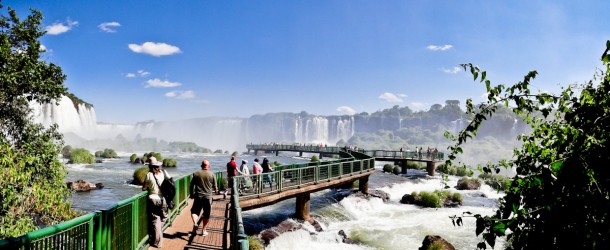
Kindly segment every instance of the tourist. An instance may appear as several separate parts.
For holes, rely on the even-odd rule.
[[[262,165],[263,173],[269,173],[273,172],[273,169],[272,169],[268,159],[264,157]],[[272,187],[272,179],[271,174],[266,174],[264,177],[263,186],[263,188],[265,183],[269,183],[270,187]]]
[[[167,203],[164,198],[160,188],[165,178],[171,178],[165,171],[161,171],[162,162],[157,161],[156,157],[152,156],[148,159],[149,172],[147,173],[145,181],[141,190],[148,190],[147,210],[149,225],[148,231],[149,237],[149,244],[153,247],[161,247],[163,237],[163,233],[162,229],[163,225],[167,219]]]
[[[252,184],[252,183],[249,177],[250,174],[248,168],[247,163],[249,162],[246,160],[242,160],[242,163],[239,169],[237,170],[244,176],[241,180],[240,187],[240,191],[242,191],[251,188]]]
[[[230,162],[228,162],[226,166],[227,168],[228,186],[224,194],[224,197],[222,198],[226,199],[226,196],[228,192],[233,186],[233,182],[234,178],[237,174],[238,173],[243,174],[237,167],[237,165],[235,161],[235,156],[232,156]]]
[[[208,236],[207,225],[209,221],[211,212],[211,207],[213,200],[212,198],[214,193],[218,193],[215,174],[210,171],[210,165],[208,160],[202,160],[201,169],[192,174],[192,179],[190,185],[190,190],[191,198],[194,200],[191,209],[191,216],[193,223],[193,234],[197,233],[199,222],[199,215],[203,209],[202,220],[202,236]]]
[[[258,176],[254,176],[254,192],[258,192],[258,190],[260,183],[260,174],[264,171],[259,163],[259,159],[255,157],[254,162],[252,168],[252,174]]]

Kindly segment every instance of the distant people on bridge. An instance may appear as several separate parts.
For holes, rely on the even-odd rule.
[[[202,220],[202,236],[208,236],[207,227],[210,217],[213,199],[213,194],[219,192],[217,185],[215,174],[210,171],[210,165],[208,160],[202,160],[201,169],[192,174],[192,180],[190,184],[190,197],[194,200],[190,211],[193,224],[193,234],[196,234],[200,223],[199,218],[201,212],[203,209]]]
[[[145,181],[141,190],[148,190],[147,208],[148,220],[148,226],[149,243],[151,246],[159,248],[162,244],[163,234],[162,228],[168,216],[167,211],[167,203],[161,191],[161,183],[167,178],[171,178],[167,172],[161,170],[162,162],[158,162],[156,158],[151,156],[148,160],[149,172],[147,173]]]
[[[264,158],[262,164],[263,173],[270,173],[274,171],[269,163],[269,160],[266,158]],[[268,174],[264,176],[263,184],[263,188],[265,183],[269,183],[270,187],[273,187],[271,175],[269,174]]]
[[[254,162],[252,168],[252,174],[255,175],[263,173],[263,169],[261,165],[259,163],[259,159],[255,157]],[[260,176],[255,176],[253,182],[254,180],[254,192],[258,192],[258,188],[260,184],[259,185],[260,180]]]

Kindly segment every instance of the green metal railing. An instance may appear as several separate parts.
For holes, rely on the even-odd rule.
[[[298,151],[309,152],[332,153],[339,153],[342,151],[358,152],[377,158],[412,159],[435,160],[444,160],[444,153],[440,152],[432,152],[428,153],[427,150],[425,152],[405,151],[383,150],[364,150],[366,149],[351,150],[345,147],[327,146],[311,145],[307,146],[295,145],[271,144],[268,145],[264,144],[247,144],[247,149],[252,150],[282,151]]]
[[[131,249],[143,249],[147,244],[148,238],[147,192],[143,191],[132,197],[117,203],[104,210],[83,215],[77,218],[55,225],[43,228],[18,237],[0,240],[0,249],[94,249],[98,250]],[[274,172],[247,176],[256,182],[257,191],[251,194],[244,193],[240,194],[239,189],[246,176],[235,176],[230,205],[227,212],[230,219],[231,227],[230,236],[232,249],[248,250],[248,240],[244,230],[239,198],[268,193],[275,193],[292,188],[328,181],[363,172],[374,168],[374,158],[362,153],[351,151],[350,153],[344,152],[339,152],[342,158],[330,161],[283,165],[274,167]],[[164,226],[164,230],[171,225],[182,209],[186,206],[190,191],[189,187],[192,176],[189,175],[176,179],[176,195],[174,199],[175,207],[168,212],[169,217]],[[219,187],[226,187],[227,171],[215,172]],[[265,188],[266,181],[271,185]],[[223,247],[227,248],[228,244],[224,242]]]
[[[341,156],[346,158],[328,161],[283,165],[274,167],[274,172],[251,175],[246,176],[242,175],[234,177],[234,184],[237,185],[239,197],[248,197],[259,196],[265,194],[281,192],[285,190],[326,182],[364,172],[374,168],[374,158],[360,152],[341,152]]]
[[[147,191],[139,193],[132,197],[117,203],[104,210],[90,213],[62,223],[37,230],[19,237],[0,240],[0,249],[94,249],[98,250],[123,249],[141,249],[147,244],[148,236],[148,222],[146,210],[147,203]],[[190,175],[176,179],[176,195],[174,199],[176,206],[168,212],[168,222],[164,224],[164,229],[170,226],[174,219],[186,205],[189,194],[189,187],[191,179]]]

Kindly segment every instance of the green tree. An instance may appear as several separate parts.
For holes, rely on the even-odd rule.
[[[68,91],[63,84],[65,77],[60,67],[40,60],[41,45],[38,39],[45,34],[41,26],[42,16],[41,12],[34,10],[22,21],[10,6],[5,9],[0,4],[0,9],[7,10],[8,16],[3,13],[0,17],[0,177],[0,239],[23,234],[43,226],[54,224],[74,217],[75,213],[71,210],[70,193],[64,182],[66,167],[58,160],[63,144],[61,135],[57,133],[56,126],[46,129],[39,124],[33,124],[31,117],[31,111],[28,104],[34,102],[42,104],[55,102]]]
[[[462,66],[470,71],[475,80],[484,81],[489,99],[475,108],[471,100],[467,100],[467,110],[472,116],[472,122],[456,136],[447,135],[456,141],[446,163],[450,164],[462,150],[461,145],[476,135],[477,130],[484,121],[492,116],[499,107],[513,105],[512,110],[523,117],[532,128],[531,134],[518,136],[524,145],[514,151],[514,160],[491,164],[481,169],[486,173],[499,172],[500,167],[516,167],[517,175],[513,177],[505,191],[506,195],[500,199],[500,207],[493,216],[473,215],[476,219],[476,235],[482,235],[484,241],[478,244],[478,248],[486,248],[486,243],[494,247],[496,238],[507,234],[507,249],[610,249],[610,169],[606,166],[610,160],[610,79],[610,41],[606,41],[606,50],[602,56],[603,66],[589,82],[565,87],[559,95],[540,93],[531,93],[529,83],[538,75],[536,71],[529,72],[522,81],[508,87],[502,85],[492,86],[490,81],[486,79],[486,72],[470,64]],[[454,221],[461,225],[462,217],[454,217]]]

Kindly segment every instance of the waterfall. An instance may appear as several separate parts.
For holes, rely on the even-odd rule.
[[[96,120],[96,115],[94,109],[88,107],[84,104],[74,104],[72,100],[66,96],[62,96],[59,100],[57,104],[53,103],[46,104],[30,103],[30,107],[33,112],[33,118],[34,122],[40,123],[47,127],[53,124],[57,124],[59,132],[65,133],[68,132],[72,132],[84,138],[91,138],[90,133],[96,130],[97,125]]]

